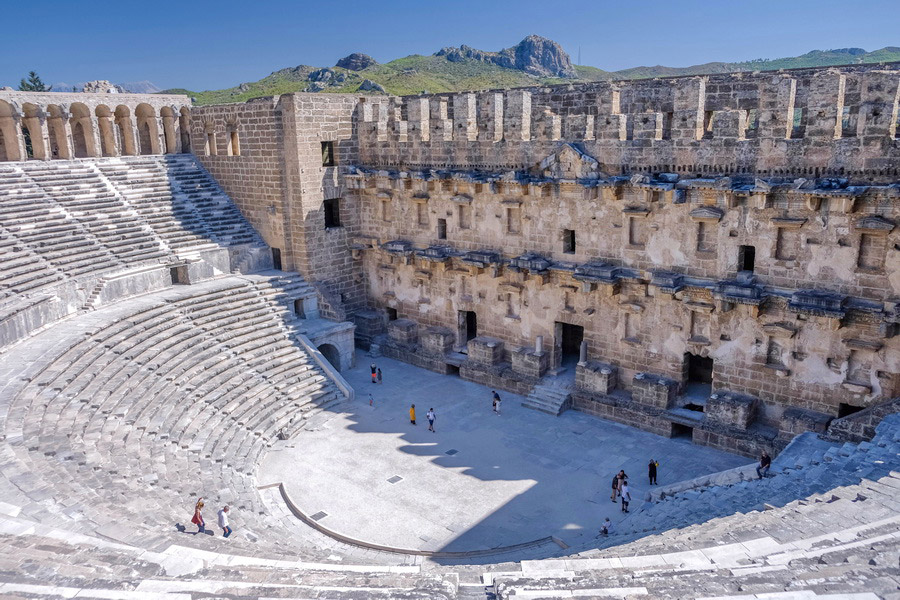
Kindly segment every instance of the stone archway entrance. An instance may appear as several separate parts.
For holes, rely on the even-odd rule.
[[[341,371],[341,365],[340,354],[337,348],[333,345],[328,343],[324,343],[317,348],[334,368],[339,372]]]

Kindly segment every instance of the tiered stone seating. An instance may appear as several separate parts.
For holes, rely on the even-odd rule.
[[[283,525],[251,521],[266,511],[252,478],[259,458],[278,436],[293,436],[304,423],[304,417],[344,398],[310,355],[291,336],[303,324],[294,321],[286,299],[315,293],[299,276],[258,276],[220,279],[133,300],[90,314],[76,323],[67,321],[24,343],[17,352],[26,365],[31,351],[46,358],[27,371],[28,384],[9,383],[4,391],[4,459],[0,492],[23,507],[47,500],[32,516],[45,523],[66,525],[84,533],[98,532],[119,539],[137,540],[159,530],[161,522],[170,533],[183,505],[199,494],[234,503],[237,514],[247,515],[246,532],[272,527],[267,546],[273,549],[296,542],[278,531]],[[14,359],[4,361],[15,371]]]
[[[499,598],[597,596],[634,594],[658,597],[872,598],[897,588],[896,566],[900,553],[900,427],[900,415],[890,415],[880,426],[872,443],[832,445],[806,433],[798,438],[774,462],[774,477],[683,492],[644,507],[609,536],[600,540],[602,549],[586,551],[566,559],[523,561],[520,571],[489,576]],[[866,592],[870,595],[851,596],[849,592]]]
[[[0,313],[9,314],[29,295],[51,291],[61,283],[114,275],[144,266],[176,263],[205,250],[246,245],[263,246],[262,240],[192,155],[174,157],[133,157],[64,161],[15,163],[0,168],[0,301]]]

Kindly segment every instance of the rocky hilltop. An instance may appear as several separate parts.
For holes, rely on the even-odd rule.
[[[335,66],[352,71],[359,71],[374,65],[378,64],[376,60],[367,54],[354,52],[338,61]]]
[[[468,59],[494,64],[500,67],[519,70],[538,77],[552,77],[575,78],[577,74],[569,56],[560,45],[552,40],[536,35],[529,35],[515,46],[495,52],[482,51],[465,45],[458,47],[444,47],[434,55],[441,56],[452,62],[461,62]]]

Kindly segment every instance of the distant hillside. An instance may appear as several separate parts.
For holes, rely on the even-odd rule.
[[[305,65],[279,70],[260,80],[221,90],[195,91],[184,89],[164,90],[164,93],[185,93],[195,98],[197,104],[240,102],[255,98],[299,91],[330,93],[381,92],[397,95],[475,90],[621,79],[631,79],[753,71],[900,61],[900,47],[887,47],[871,52],[858,48],[815,50],[801,56],[730,63],[714,62],[686,67],[642,66],[612,72],[589,66],[572,65],[569,55],[555,42],[539,36],[529,36],[517,45],[497,52],[486,52],[466,46],[443,48],[431,56],[413,55],[380,65],[365,54],[355,53],[338,61],[338,66],[323,68]]]

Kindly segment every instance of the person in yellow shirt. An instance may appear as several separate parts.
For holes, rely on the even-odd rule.
[[[411,424],[416,425],[416,419],[415,406],[416,405],[412,404],[409,411],[410,419]]]

